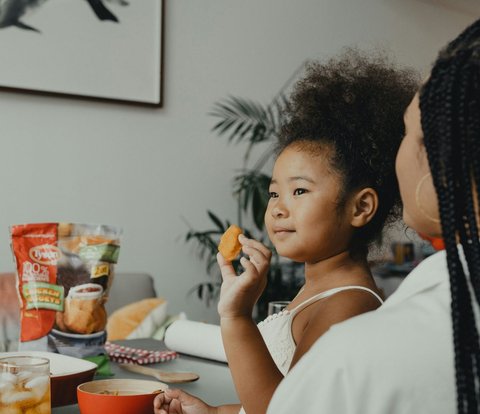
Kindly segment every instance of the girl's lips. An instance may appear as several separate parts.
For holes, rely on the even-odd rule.
[[[273,230],[275,234],[281,234],[292,233],[295,231],[289,229],[283,228],[277,227],[279,228],[274,228]]]

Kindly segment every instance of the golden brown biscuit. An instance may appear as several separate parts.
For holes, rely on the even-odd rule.
[[[103,330],[105,327],[107,318],[104,306],[96,299],[72,299],[68,298],[65,302],[64,321],[65,325],[70,331],[81,334],[89,334]]]
[[[221,237],[220,242],[218,246],[218,250],[227,261],[231,261],[237,257],[241,250],[242,246],[238,240],[238,236],[243,233],[241,228],[235,225],[231,225]]]
[[[73,224],[71,223],[60,222],[62,223],[58,223],[57,231],[58,233],[58,237],[67,237],[71,235],[73,227]]]
[[[60,331],[67,332],[68,330],[64,322],[64,312],[57,311],[56,314],[56,322],[55,320],[56,326]]]

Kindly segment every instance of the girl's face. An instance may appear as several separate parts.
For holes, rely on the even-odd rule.
[[[302,149],[294,144],[284,149],[276,161],[273,169],[272,180],[269,188],[270,198],[265,215],[265,222],[269,237],[280,255],[299,262],[313,263],[335,255],[346,249],[353,233],[353,229],[344,217],[345,208],[338,208],[339,197],[342,181],[338,174],[332,171],[328,159],[329,149],[314,152]]]
[[[405,223],[420,233],[437,238],[442,234],[439,220],[438,203],[436,193],[430,172],[426,150],[423,141],[423,134],[421,126],[421,115],[419,105],[419,97],[417,93],[404,114],[405,136],[400,146],[396,160],[396,172],[399,184],[401,197],[403,204],[403,218]]]

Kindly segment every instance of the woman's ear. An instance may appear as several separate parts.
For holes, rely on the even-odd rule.
[[[351,207],[352,205],[352,215],[350,224],[354,227],[362,227],[371,221],[375,214],[377,210],[378,206],[378,194],[374,189],[370,188],[364,188],[360,191],[353,197]]]

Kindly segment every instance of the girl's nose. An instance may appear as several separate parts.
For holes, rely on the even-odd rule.
[[[283,202],[279,201],[281,200],[279,198],[271,210],[271,214],[274,218],[278,218],[285,217],[288,215],[288,211],[286,207]]]

